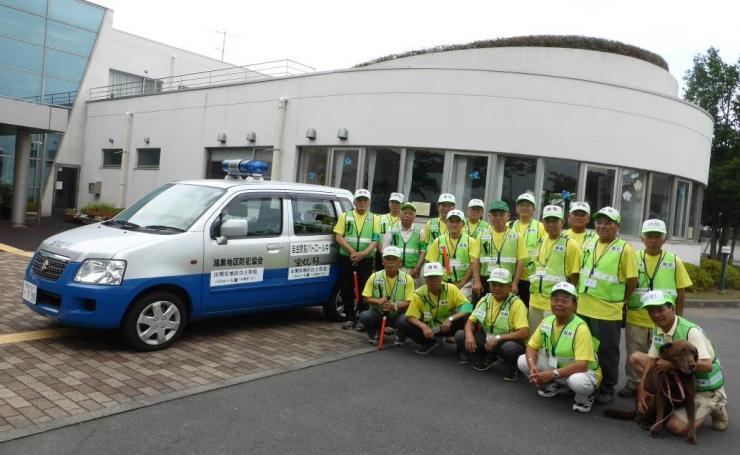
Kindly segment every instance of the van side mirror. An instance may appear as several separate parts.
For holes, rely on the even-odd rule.
[[[228,238],[246,237],[248,233],[248,223],[246,219],[240,218],[235,218],[233,219],[228,219],[224,221],[220,228],[221,236]]]

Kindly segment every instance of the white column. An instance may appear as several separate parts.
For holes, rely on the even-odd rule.
[[[14,190],[13,203],[11,215],[12,227],[25,227],[25,216],[27,201],[27,186],[30,166],[31,146],[31,135],[28,133],[19,133],[16,135],[14,175]]]

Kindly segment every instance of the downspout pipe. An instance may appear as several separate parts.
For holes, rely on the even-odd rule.
[[[116,208],[125,208],[127,193],[128,167],[129,154],[131,145],[132,129],[134,112],[128,111],[125,113],[124,136],[124,142],[121,159],[120,177],[117,203]]]
[[[273,149],[271,180],[277,181],[281,179],[281,160],[283,153],[284,133],[287,108],[288,98],[284,97],[280,97],[277,104],[275,128],[275,137]]]

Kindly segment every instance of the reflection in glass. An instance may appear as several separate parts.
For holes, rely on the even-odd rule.
[[[697,183],[692,183],[692,201],[690,206],[688,226],[687,234],[687,238],[691,239],[695,239],[701,228],[700,224],[701,222],[701,215],[703,196],[703,186]]]
[[[359,159],[359,150],[349,150],[335,149],[333,156],[333,173],[334,187],[346,189],[352,192],[356,190]]]
[[[208,165],[206,171],[206,178],[211,179],[222,179],[227,175],[223,170],[223,160],[261,160],[268,164],[268,168],[263,177],[265,180],[269,180],[271,175],[272,155],[272,148],[235,147],[229,148],[210,149],[209,154]]]
[[[51,20],[49,20],[47,28],[48,32],[48,37],[47,46],[67,51],[86,56],[90,55],[96,38],[96,34],[92,32],[87,31]]]
[[[622,234],[638,236],[641,234],[641,226],[644,209],[647,177],[647,172],[645,171],[626,169],[621,169],[622,174],[621,191],[619,196],[621,201],[620,212],[622,219],[620,230]]]
[[[673,226],[673,236],[678,237],[686,237],[686,229],[689,198],[689,194],[690,182],[679,180],[676,185],[674,221]]]
[[[45,71],[47,75],[51,75],[57,77],[74,81],[81,81],[87,62],[86,58],[51,49],[47,49],[46,67]],[[47,93],[50,93],[47,89]]]
[[[534,194],[537,159],[506,157],[504,163],[504,167],[502,187],[501,199],[507,202],[513,210],[516,204],[516,198],[521,194],[527,192]]]
[[[122,161],[122,149],[103,149],[103,167],[120,168]]]
[[[311,184],[324,185],[328,184],[327,179],[327,162],[329,149],[326,147],[305,147],[300,150],[299,155],[299,159],[297,171],[297,181],[301,183],[307,183]]]
[[[2,0],[2,3],[8,5],[34,13],[44,15],[46,14],[47,6],[47,0]]]
[[[70,94],[68,92],[76,92],[79,87],[79,82],[73,82],[50,77],[44,77],[45,88],[44,86],[45,99],[44,102],[51,104],[65,104],[68,100],[69,95],[74,99],[74,93]],[[54,99],[45,96],[54,94],[62,95],[54,98]]]
[[[154,169],[159,168],[160,161],[160,157],[161,149],[157,148],[150,148],[146,149],[137,149],[137,168]]]
[[[50,0],[49,17],[73,25],[94,31],[98,30],[104,14],[104,8],[77,0]]]
[[[363,180],[362,186],[369,190],[372,196],[371,205],[371,212],[382,214],[388,212],[388,199],[391,193],[397,191],[398,187],[398,174],[400,167],[401,151],[396,149],[368,149],[366,153],[366,159],[365,174]]]
[[[670,204],[670,196],[671,190],[670,186],[671,180],[669,176],[662,174],[652,173],[652,180],[650,202],[648,214],[648,219],[663,219],[670,228],[669,216]]]
[[[41,90],[41,76],[8,68],[0,67],[0,96],[20,98],[28,98],[40,96]]]
[[[580,164],[574,161],[547,158],[543,159],[544,169],[544,176],[542,192],[540,200],[542,206],[549,205],[560,205],[566,212],[570,208],[566,206],[566,195],[572,201],[576,196]]]
[[[33,43],[43,45],[44,41],[45,27],[45,19],[35,15],[20,11],[0,5],[0,30],[3,35],[10,37],[18,38]]]
[[[36,45],[23,42],[0,36],[0,65],[8,66],[38,73],[41,73],[43,68],[43,47]]]
[[[472,199],[478,199],[485,200],[486,183],[488,168],[488,156],[479,156],[455,154],[453,163],[450,192],[455,195],[458,202],[459,207],[467,207],[467,203]]]
[[[589,165],[587,169],[586,181],[585,198],[590,205],[593,213],[594,212],[604,207],[613,205],[613,193],[615,177],[615,171],[614,169]]]
[[[417,205],[417,214],[420,216],[427,216],[434,217],[438,216],[437,205],[437,201],[441,192],[441,186],[444,163],[444,152],[420,150],[407,150],[406,155],[404,182],[404,193],[408,201],[429,204],[429,212],[427,215],[426,210],[421,210]]]

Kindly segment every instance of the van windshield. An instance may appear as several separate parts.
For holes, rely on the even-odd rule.
[[[136,202],[106,224],[112,227],[119,227],[125,229],[145,230],[167,234],[186,231],[225,191],[224,189],[205,186],[182,184],[167,184],[158,188]]]

